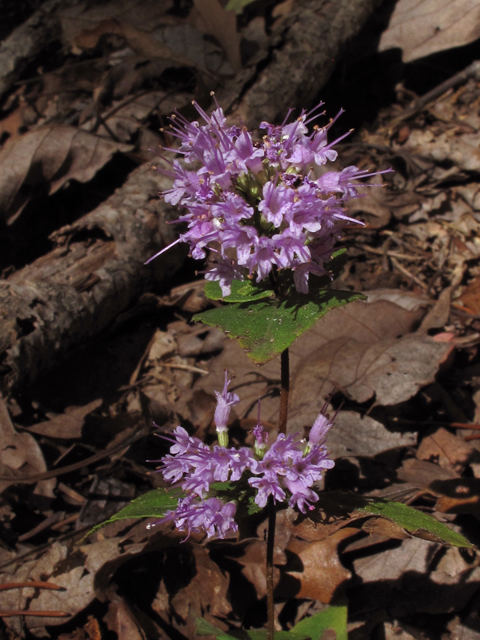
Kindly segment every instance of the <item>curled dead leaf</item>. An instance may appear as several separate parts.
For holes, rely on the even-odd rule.
[[[338,591],[342,584],[351,579],[351,573],[341,563],[338,556],[338,546],[344,540],[358,533],[358,528],[345,528],[336,532],[327,539],[315,542],[306,542],[293,537],[286,548],[289,552],[296,555],[302,566],[302,570],[287,570],[286,575],[299,581],[298,591],[294,596],[300,598],[310,598],[327,604],[331,602],[334,596],[338,595]]]
[[[43,188],[47,188],[50,194],[55,193],[69,180],[74,179],[80,182],[88,182],[111,158],[118,151],[126,152],[132,150],[132,146],[114,142],[68,125],[56,126],[52,125],[38,128],[6,143],[4,148],[0,151],[0,208],[8,223],[12,223],[33,194]]]

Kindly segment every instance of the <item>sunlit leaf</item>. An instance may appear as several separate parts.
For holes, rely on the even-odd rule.
[[[362,496],[337,492],[321,493],[321,500],[322,507],[328,514],[330,507],[333,513],[341,510],[349,512],[354,511],[386,518],[396,523],[413,536],[448,544],[452,546],[469,548],[473,546],[465,538],[428,514],[402,503],[376,498],[374,499]]]
[[[169,489],[159,488],[138,497],[117,513],[107,520],[95,526],[89,533],[93,533],[110,523],[125,519],[136,518],[150,518],[155,517],[159,518],[163,517],[168,510],[175,510],[179,499],[185,497],[184,492],[177,488]]]
[[[265,299],[244,303],[230,304],[195,315],[193,320],[202,322],[207,325],[221,327],[230,338],[236,338],[249,357],[257,364],[263,364],[278,355],[291,345],[294,341],[298,337],[329,311],[355,300],[365,299],[364,295],[347,291],[321,290],[308,295],[296,293],[283,300]]]
[[[336,632],[336,640],[347,640],[347,606],[336,606],[332,605],[317,614],[302,620],[293,627],[292,632],[297,633],[304,633],[311,637],[312,640],[320,640],[325,631],[332,630]]]
[[[234,280],[231,284],[231,295],[223,297],[221,288],[218,282],[206,281],[204,290],[206,297],[212,300],[223,300],[230,303],[239,302],[247,302],[265,298],[275,297],[275,293],[271,288],[261,284],[258,285],[249,280],[241,281]]]

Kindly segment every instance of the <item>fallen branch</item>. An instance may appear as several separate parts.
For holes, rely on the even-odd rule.
[[[132,172],[125,184],[96,209],[73,224],[56,231],[52,236],[57,248],[14,274],[6,280],[0,280],[0,305],[3,311],[0,326],[0,387],[5,394],[32,383],[43,373],[49,370],[75,349],[99,333],[154,283],[158,283],[181,264],[183,252],[174,249],[148,266],[143,265],[148,258],[173,240],[175,231],[167,222],[173,215],[173,210],[158,199],[158,191],[170,187],[168,180],[144,165]]]
[[[227,107],[236,104],[234,115],[239,115],[249,128],[255,128],[263,121],[278,124],[282,122],[289,108],[310,106],[333,73],[339,57],[350,40],[357,35],[369,17],[380,4],[380,0],[339,0],[335,3],[328,0],[298,0],[280,29],[273,34],[271,45],[271,60],[261,71],[242,97],[243,85],[239,87],[239,82],[247,83],[248,68],[244,70],[221,90],[217,92],[219,102]]]

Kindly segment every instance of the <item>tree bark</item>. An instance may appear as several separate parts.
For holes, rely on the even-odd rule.
[[[144,292],[180,266],[186,251],[174,248],[147,266],[143,264],[150,256],[174,240],[175,229],[166,222],[175,217],[173,210],[158,198],[158,192],[169,187],[169,181],[144,165],[132,172],[124,185],[99,207],[76,222],[55,232],[52,237],[57,246],[54,250],[14,274],[6,280],[0,280],[0,387],[5,394],[30,384],[41,374],[51,368],[77,347],[106,328],[118,314],[129,306]]]
[[[54,13],[63,0],[47,0],[44,4],[27,20],[13,31],[0,45],[0,99],[3,98],[24,68],[38,56],[48,43],[60,38],[61,30],[60,22]]]
[[[239,116],[250,128],[255,128],[263,121],[279,124],[283,121],[289,108],[310,106],[334,71],[337,61],[348,43],[362,28],[371,14],[380,5],[380,0],[297,0],[279,32],[273,35],[270,50],[271,61],[259,63],[264,67],[250,83],[250,87],[241,95],[235,95],[235,79],[218,93],[219,102],[229,104],[235,116]]]

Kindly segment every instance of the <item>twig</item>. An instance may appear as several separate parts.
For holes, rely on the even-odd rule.
[[[403,266],[392,256],[390,259],[394,267],[407,277],[412,280],[422,288],[425,290],[429,289],[425,283],[424,283],[416,276],[409,271]]]
[[[412,107],[407,109],[399,116],[392,121],[392,127],[396,127],[401,123],[423,109],[429,103],[433,101],[442,95],[447,91],[465,82],[472,77],[476,77],[480,75],[480,59],[473,62],[462,71],[456,74],[439,85],[416,100]]]
[[[8,583],[0,584],[0,591],[2,591],[17,588],[37,588],[53,590],[65,590],[65,588],[56,584],[42,581],[27,581],[29,582]]]
[[[160,362],[158,363],[159,367],[165,367],[175,369],[185,370],[190,372],[203,374],[204,375],[208,375],[209,372],[203,369],[196,367],[188,365],[177,364]]]
[[[49,617],[62,618],[67,617],[71,617],[70,613],[59,611],[51,611],[17,610],[1,611],[0,609],[0,617],[26,616]]]
[[[0,476],[0,481],[7,481],[13,484],[28,484],[48,479],[83,469],[91,464],[110,456],[122,450],[123,448],[132,444],[144,436],[144,428],[140,431],[128,436],[121,442],[109,448],[82,461],[53,470],[27,476]]]
[[[396,258],[411,261],[416,261],[422,258],[419,256],[413,256],[401,253],[390,251],[385,252],[381,249],[374,248],[364,244],[358,244],[357,246],[361,247],[364,250],[370,253],[377,255],[383,256],[385,255],[392,258]]]

